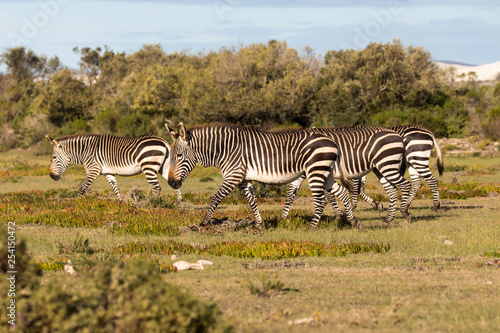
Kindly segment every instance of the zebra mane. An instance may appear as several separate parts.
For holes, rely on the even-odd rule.
[[[90,137],[96,137],[103,136],[106,134],[72,134],[74,135],[70,135],[55,139],[57,141],[64,141],[72,139]]]
[[[74,135],[70,135],[55,139],[57,141],[65,141],[73,139],[89,138],[102,137],[107,137],[128,138],[133,138],[131,137],[122,137],[114,135],[108,134],[72,134]],[[137,136],[135,137],[158,137],[157,135],[149,134],[146,134]]]

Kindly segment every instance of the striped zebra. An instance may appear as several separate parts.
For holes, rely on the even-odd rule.
[[[170,147],[167,141],[160,137],[152,135],[146,135],[135,137],[120,137],[109,135],[96,135],[86,134],[84,135],[74,135],[56,139],[45,136],[53,145],[50,169],[50,177],[54,180],[59,180],[70,164],[82,164],[86,171],[86,176],[78,192],[78,198],[82,197],[93,182],[100,174],[105,175],[116,196],[122,201],[115,175],[130,176],[143,172],[152,188],[153,195],[157,196],[161,189],[157,177],[157,172],[167,179],[170,160]],[[176,192],[178,201],[182,199],[179,188]]]
[[[384,221],[388,223],[394,219],[398,194],[398,187],[403,193],[400,211],[407,220],[411,222],[411,215],[408,211],[411,184],[399,174],[404,157],[404,144],[402,139],[398,134],[391,130],[375,128],[353,128],[316,128],[305,130],[311,133],[319,133],[331,138],[339,145],[341,158],[337,161],[340,165],[339,169],[346,169],[346,177],[358,179],[373,170],[380,180],[390,199],[389,213]],[[290,185],[282,215],[283,219],[287,217],[292,203],[305,177],[300,177]],[[326,195],[334,208],[337,218],[341,216],[334,198],[327,193]]]
[[[411,203],[419,189],[422,187],[421,176],[429,185],[433,194],[433,210],[437,211],[440,205],[438,181],[429,169],[431,153],[434,146],[437,152],[437,166],[440,177],[444,170],[443,157],[439,146],[432,132],[418,125],[403,125],[405,126],[389,127],[388,129],[393,130],[401,136],[405,145],[405,160],[402,166],[402,173],[404,173],[407,167],[410,175],[412,186],[409,201]],[[366,180],[366,176],[357,180],[353,180],[353,192],[357,194],[364,200],[371,204],[372,206],[381,208],[381,205],[368,196],[364,191],[364,187]],[[353,195],[353,208],[357,207],[357,195]]]
[[[326,203],[323,192],[326,190],[340,198],[345,206],[347,218],[351,225],[361,227],[353,216],[349,192],[342,186],[335,182],[331,171],[339,154],[338,146],[334,141],[322,135],[305,130],[290,132],[267,132],[252,128],[232,126],[205,126],[193,128],[188,131],[181,122],[175,131],[166,124],[173,139],[171,163],[168,178],[168,184],[175,189],[179,188],[184,180],[197,163],[205,167],[214,166],[220,169],[224,178],[222,185],[213,197],[209,208],[200,225],[204,226],[210,223],[213,213],[220,202],[226,196],[237,186],[242,189],[254,214],[256,227],[260,229],[262,222],[251,182],[256,181],[266,183],[281,184],[288,183],[303,175],[308,179],[314,199],[315,210],[310,227],[316,228]],[[350,184],[341,169],[339,175],[343,185],[349,188]]]

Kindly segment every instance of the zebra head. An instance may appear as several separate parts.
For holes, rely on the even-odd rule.
[[[186,131],[183,123],[179,123],[177,131],[175,131],[166,124],[165,124],[174,141],[171,148],[170,162],[170,166],[168,174],[168,183],[172,188],[176,189],[180,188],[184,180],[196,165],[196,157],[194,152],[190,145],[190,133]]]
[[[58,141],[49,137],[46,134],[46,139],[54,145],[51,158],[51,163],[49,171],[50,173],[50,177],[55,181],[59,180],[70,164],[70,158],[64,146]]]

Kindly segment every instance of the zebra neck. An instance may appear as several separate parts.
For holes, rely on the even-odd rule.
[[[193,149],[198,163],[205,167],[216,167],[220,168],[221,164],[228,155],[228,149],[234,149],[234,146],[228,147],[228,140],[235,140],[236,133],[233,128],[218,127],[213,128],[199,128],[191,131],[190,147]]]

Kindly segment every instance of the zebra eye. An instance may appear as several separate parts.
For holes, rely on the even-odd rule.
[[[177,154],[177,159],[181,159],[183,155],[184,154],[181,153]]]

